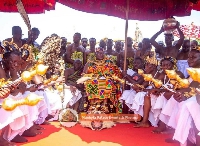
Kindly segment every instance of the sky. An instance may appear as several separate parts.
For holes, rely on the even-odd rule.
[[[82,37],[90,38],[93,37],[98,41],[101,39],[106,37],[114,40],[121,39],[123,40],[125,35],[125,20],[115,17],[97,14],[87,13],[75,10],[61,4],[57,3],[55,10],[50,11],[46,11],[45,14],[30,14],[29,17],[32,27],[36,27],[39,28],[41,34],[37,40],[38,43],[41,43],[44,39],[46,37],[54,33],[55,33],[62,37],[66,37],[70,43],[73,38],[73,34],[76,32],[80,32],[82,35]],[[21,26],[23,33],[23,38],[26,38],[28,34],[28,29],[24,22],[19,13],[4,13],[0,12],[0,41],[4,40],[4,39],[12,37],[12,26]],[[137,22],[139,27],[142,32],[143,37],[147,38],[151,38],[157,31],[159,31],[162,26],[163,20],[157,21],[143,21],[129,20],[128,36],[134,38],[135,29]],[[192,22],[196,25],[200,26],[200,12],[192,11],[191,16],[185,17],[175,17],[181,24],[188,25]],[[157,40],[160,41],[164,39],[163,35],[160,35]]]

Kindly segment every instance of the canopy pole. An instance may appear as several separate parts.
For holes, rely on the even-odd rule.
[[[26,12],[26,11],[23,4],[21,0],[16,0],[16,4],[18,11],[20,14],[26,25],[28,29],[28,31],[31,31],[31,26],[29,18],[27,13]]]
[[[124,69],[122,70],[126,71],[126,67],[127,61],[126,63],[127,53],[127,39],[128,25],[128,21],[129,7],[129,0],[127,0],[127,4],[126,13],[126,17],[125,30],[125,44],[124,57]]]

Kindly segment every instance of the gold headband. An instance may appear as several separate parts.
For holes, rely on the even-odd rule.
[[[166,56],[161,60],[169,60],[171,62],[176,65],[177,61],[176,59],[170,56]]]

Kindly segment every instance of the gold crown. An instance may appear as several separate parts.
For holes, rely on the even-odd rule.
[[[158,64],[158,60],[156,59],[156,55],[155,51],[152,51],[150,55],[152,57],[147,56],[145,60],[146,63],[152,64],[157,66]]]

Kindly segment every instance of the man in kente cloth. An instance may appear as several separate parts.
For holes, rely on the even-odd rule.
[[[64,107],[71,107],[75,110],[79,112],[80,111],[84,109],[79,109],[82,107],[78,105],[84,105],[79,103],[83,100],[80,100],[82,96],[82,92],[84,87],[83,84],[77,84],[76,81],[80,78],[83,71],[83,65],[81,61],[82,60],[75,60],[73,66],[73,68],[70,68],[66,69],[64,74],[65,76],[65,83],[67,86],[65,90],[64,105]]]
[[[129,65],[128,68],[133,69],[133,66],[135,65],[133,65],[135,53],[134,49],[132,47],[133,41],[131,37],[127,37],[127,56],[126,56],[129,61]],[[125,51],[126,50],[124,50],[120,52],[120,60],[124,60],[124,59],[125,55],[124,57]]]
[[[15,49],[19,50],[26,42],[26,41],[22,39],[22,32],[21,27],[17,26],[13,26],[12,29],[12,33],[13,37],[11,38],[9,38],[3,41],[3,44],[6,49],[6,51],[14,50]]]
[[[77,59],[81,60],[83,63],[84,65],[83,59],[83,55],[85,50],[81,44],[80,46],[81,34],[79,33],[75,33],[73,37],[73,43],[67,46],[66,51],[67,52],[65,60],[66,62],[65,61],[66,65],[66,68],[70,68],[73,67],[74,60]]]
[[[95,53],[96,39],[94,38],[90,38],[89,41],[89,45],[90,45],[89,49],[85,50],[84,57],[84,58],[86,61],[87,63],[88,61],[89,60],[93,61],[95,58]]]
[[[119,58],[119,54],[115,51],[114,51],[112,47],[113,47],[113,40],[112,39],[108,39],[106,43],[107,48],[105,52],[106,57],[110,59],[108,60],[111,60],[114,64],[119,66],[120,63],[118,62],[120,61]]]
[[[99,111],[103,113],[120,113],[122,112],[121,105],[118,99],[121,96],[120,87],[117,81],[115,80],[120,80],[115,78],[114,79],[113,75],[118,76],[116,77],[121,78],[121,73],[118,67],[112,63],[113,62],[107,60],[104,55],[104,51],[103,48],[99,47],[96,51],[95,56],[96,56],[96,60],[95,61],[91,61],[86,64],[84,68],[84,77],[92,77],[84,83],[85,84],[85,88],[88,99],[85,103],[84,106],[84,110],[88,113],[90,113],[94,111]]]

